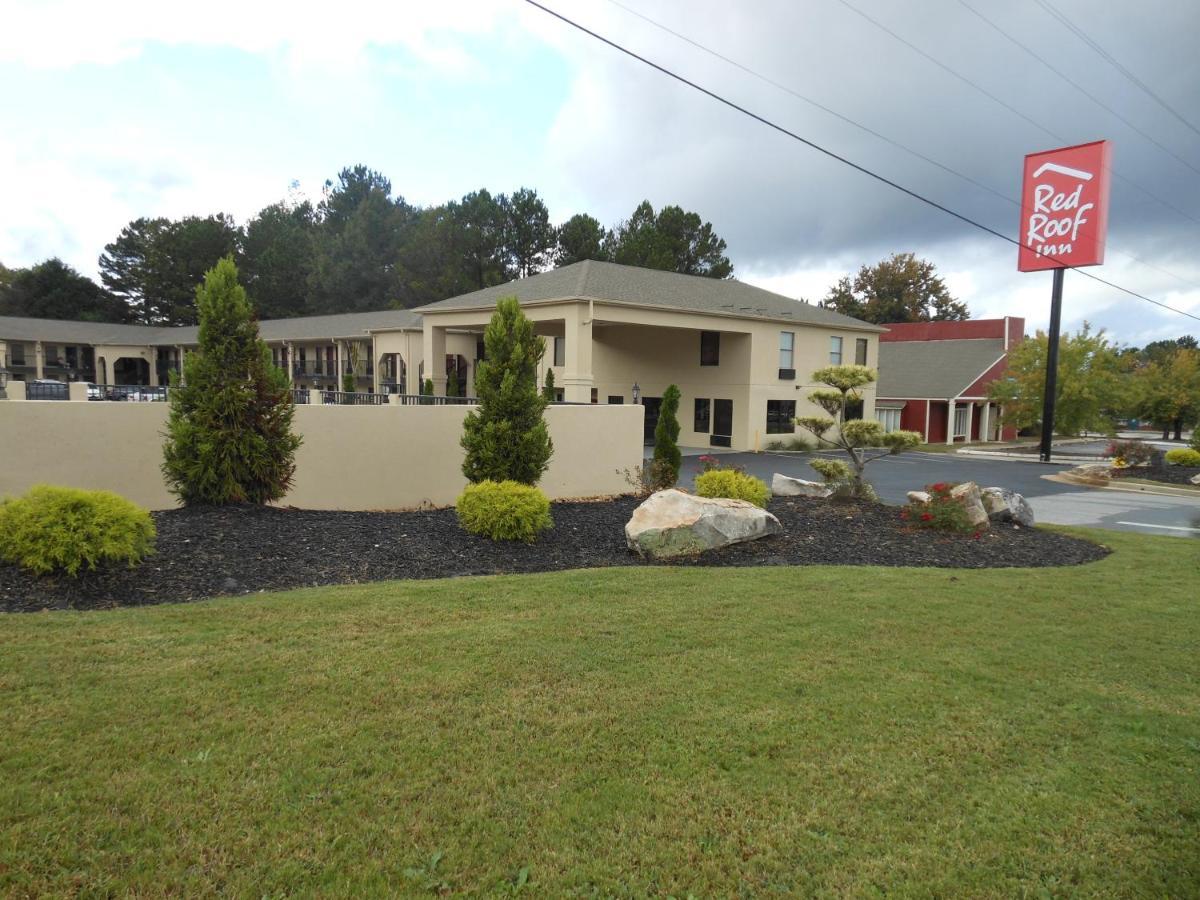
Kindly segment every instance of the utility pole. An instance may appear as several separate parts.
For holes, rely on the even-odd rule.
[[[1053,279],[1050,321],[1049,325],[1045,383],[1040,448],[1040,458],[1042,462],[1050,462],[1051,458],[1056,398],[1056,390],[1062,295],[1065,268],[1060,267],[1053,270]]]

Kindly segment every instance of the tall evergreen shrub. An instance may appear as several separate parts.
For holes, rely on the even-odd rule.
[[[547,368],[542,393],[545,400],[549,403],[554,402],[556,397],[555,377],[552,369]]]
[[[173,376],[162,470],[170,488],[186,505],[247,503],[264,504],[282,498],[289,490],[295,470],[294,455],[302,440],[292,432],[294,405],[286,373],[272,364],[269,348],[258,336],[258,327],[231,256],[224,258],[206,273],[204,283],[196,289],[199,320],[199,351],[186,355],[182,380]]]
[[[538,389],[537,370],[544,351],[544,341],[534,333],[533,324],[524,316],[515,297],[500,299],[485,332],[485,358],[479,362],[476,375],[476,388],[479,404],[466,416],[461,444],[466,452],[463,468],[464,475],[472,483],[509,480],[529,485],[535,485],[548,466],[553,447],[543,415],[548,402]]]
[[[678,411],[680,400],[680,391],[676,385],[670,384],[664,392],[661,403],[658,421],[655,430],[655,442],[653,456],[655,479],[658,484],[669,487],[677,482],[682,460],[682,455],[677,443],[680,430],[678,419]]]

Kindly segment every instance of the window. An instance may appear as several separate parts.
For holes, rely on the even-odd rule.
[[[843,338],[835,336],[830,338],[830,348],[829,361],[831,365],[840,365],[842,362],[842,356]]]
[[[25,348],[24,344],[20,343],[15,343],[11,345],[11,364],[14,366],[26,366]]]
[[[560,388],[555,390],[555,402],[561,403],[564,402],[565,394],[565,389]]]
[[[767,400],[766,434],[794,434],[795,400]]]
[[[710,446],[718,446],[727,447],[731,446],[733,407],[733,401],[729,399],[715,399],[713,403],[713,431],[710,437]]]
[[[968,417],[970,413],[970,407],[966,405],[960,405],[955,408],[953,437],[967,437],[968,427]]]
[[[555,337],[553,340],[553,365],[561,367],[565,365],[565,337]]]
[[[895,408],[877,408],[876,411],[877,420],[880,424],[885,432],[894,432],[900,430],[901,409]]]
[[[780,346],[779,369],[794,369],[794,332],[780,332]]]
[[[862,398],[850,394],[847,398],[844,409],[843,417],[845,421],[859,420],[863,419],[864,405]]]
[[[476,350],[475,357],[477,361],[481,361],[485,359],[485,344],[483,340],[478,340],[476,343]]]
[[[702,331],[700,335],[700,366],[719,366],[720,332]]]
[[[590,392],[590,401],[593,405],[598,403],[598,389],[592,388]]]
[[[624,400],[623,395],[609,395],[607,398],[607,403],[611,405],[624,405]]]
[[[694,402],[694,424],[693,431],[706,434],[710,432],[711,413],[711,403],[709,399],[696,399]]]
[[[855,354],[855,362],[859,365],[867,365],[868,340],[864,338],[856,339]]]

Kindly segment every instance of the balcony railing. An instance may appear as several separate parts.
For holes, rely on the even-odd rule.
[[[309,404],[310,400],[309,389],[303,388],[295,388],[290,390],[294,404]]]
[[[394,394],[389,396],[397,397],[395,401],[398,405],[478,405],[478,398],[472,397],[453,397],[426,395]]]
[[[66,382],[48,382],[42,383],[30,382],[25,385],[27,400],[69,400],[69,389]]]
[[[170,389],[167,385],[156,386],[138,385],[118,385],[88,384],[88,401],[149,402],[166,402]]]
[[[389,401],[389,395],[383,394],[354,392],[324,391],[322,395],[322,402],[327,405],[387,405]]]

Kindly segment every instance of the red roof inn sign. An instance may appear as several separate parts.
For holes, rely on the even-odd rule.
[[[1030,154],[1025,157],[1022,192],[1020,242],[1018,269],[1023,272],[1102,264],[1104,256],[1109,194],[1110,144],[1107,140]]]

